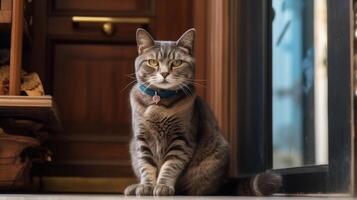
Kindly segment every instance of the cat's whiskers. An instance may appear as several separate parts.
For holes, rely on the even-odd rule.
[[[199,86],[205,88],[206,86],[202,84],[198,83],[188,80],[187,81],[187,82],[196,86]]]
[[[186,88],[189,93],[188,97],[189,96],[192,96],[193,94],[192,90],[191,89],[187,84],[183,83],[179,84],[185,87],[183,88]]]
[[[136,77],[125,76],[128,78],[132,79],[136,79]]]
[[[186,97],[187,95],[184,89],[181,85],[178,85],[178,87],[185,93]]]
[[[191,96],[195,93],[191,90],[193,89],[186,84],[184,84],[185,86],[189,91],[191,95]]]
[[[131,85],[137,82],[137,80],[136,79],[132,81],[125,86],[120,92],[122,92],[126,89]]]
[[[181,90],[185,93],[186,96],[189,96],[189,94],[187,93],[185,88],[180,85],[182,84],[177,85],[179,86]]]
[[[132,73],[128,74],[125,74],[125,76],[129,78],[136,79],[136,73]]]
[[[145,88],[145,90],[149,88],[151,88],[149,87],[153,84],[149,81],[145,82],[144,84]],[[145,85],[145,83],[147,84],[148,82],[148,85]]]
[[[207,82],[207,80],[205,79],[188,79],[186,80],[194,81]]]

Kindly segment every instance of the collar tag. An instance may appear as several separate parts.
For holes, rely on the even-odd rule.
[[[161,99],[159,95],[158,96],[157,91],[155,91],[155,94],[152,98],[153,102],[156,104],[158,104],[159,103]]]

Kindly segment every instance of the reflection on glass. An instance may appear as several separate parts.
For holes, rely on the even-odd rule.
[[[327,23],[326,0],[273,0],[273,7],[275,14],[273,25],[272,52],[273,50],[273,95],[272,99],[273,113],[273,168],[283,168],[296,167],[308,165],[328,164],[328,138],[327,115]]]

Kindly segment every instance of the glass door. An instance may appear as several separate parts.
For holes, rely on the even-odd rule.
[[[328,85],[327,68],[327,0],[272,0],[272,4],[275,14],[272,25],[272,112],[273,156],[273,168],[276,169],[315,165],[328,164],[328,107],[327,102],[328,98],[327,83]]]
[[[338,1],[326,0],[271,0],[272,13],[270,46],[272,59],[270,64],[271,86],[271,151],[271,168],[284,175],[285,183],[282,192],[292,193],[299,192],[347,192],[351,190],[353,183],[351,176],[352,162],[352,126],[351,121],[352,117],[352,84],[351,80],[352,70],[351,54],[352,50],[351,42],[352,29],[351,24],[352,2],[347,0]]]
[[[354,157],[353,151],[355,147],[353,135],[353,75],[352,71],[353,39],[353,11],[352,0],[240,0],[237,7],[237,45],[237,94],[238,98],[237,109],[237,174],[241,177],[250,176],[266,170],[273,170],[283,175],[283,186],[280,193],[352,193],[354,189]]]

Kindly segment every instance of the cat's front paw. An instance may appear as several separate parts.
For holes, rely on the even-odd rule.
[[[153,194],[153,192],[154,186],[149,184],[138,184],[138,185],[136,189],[136,196],[152,196]]]
[[[175,194],[175,189],[173,187],[161,184],[157,184],[159,185],[155,185],[153,192],[154,196],[171,196]]]
[[[124,195],[127,196],[131,196],[136,194],[135,192],[138,185],[139,184],[134,184],[127,186],[124,191]]]
[[[149,184],[132,184],[134,185],[130,185],[124,190],[124,194],[127,196],[135,195],[138,196],[152,196],[153,194],[153,192],[154,186]]]

